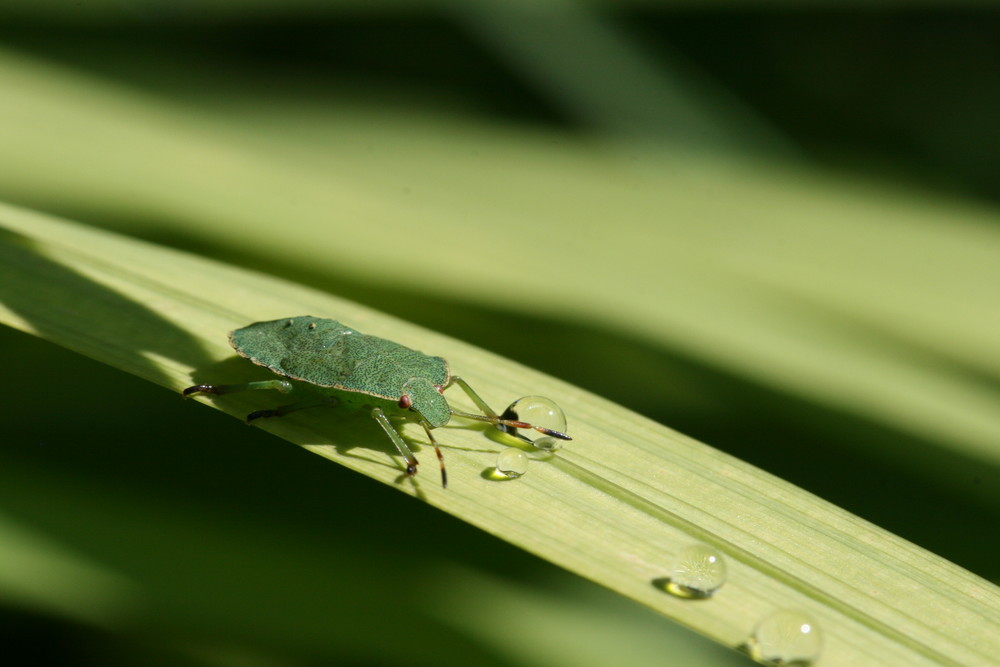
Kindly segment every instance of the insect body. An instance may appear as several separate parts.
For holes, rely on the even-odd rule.
[[[453,415],[512,428],[533,429],[557,438],[569,440],[569,435],[497,415],[461,377],[451,375],[445,359],[426,355],[389,340],[363,334],[331,319],[302,316],[253,324],[229,333],[229,342],[239,355],[276,373],[281,378],[230,385],[194,385],[183,390],[184,397],[197,393],[226,394],[240,391],[270,389],[297,396],[300,400],[280,407],[252,412],[246,418],[248,423],[259,418],[280,416],[302,409],[339,403],[357,407],[370,407],[372,416],[384,430],[406,462],[406,473],[416,475],[418,462],[404,440],[389,420],[389,416],[421,423],[434,447],[440,463],[443,487],[448,485],[443,456],[430,430],[447,424]],[[484,414],[467,413],[451,408],[442,392],[456,383]]]

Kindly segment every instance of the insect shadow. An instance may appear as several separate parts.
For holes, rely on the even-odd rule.
[[[367,449],[390,454],[394,453],[391,447],[387,447],[384,435],[363,411],[331,403],[330,405],[302,411],[277,419],[261,419],[254,421],[252,425],[279,435],[294,430],[301,437],[301,427],[306,425],[316,438],[305,444],[331,446],[340,454],[348,457],[375,462],[388,468],[396,468],[391,459],[382,460],[351,454],[350,450],[357,448]],[[248,363],[245,359],[236,354],[213,364],[199,369],[191,374],[192,382],[199,384],[216,377],[226,377],[237,383],[258,381],[271,379],[275,376],[265,369]],[[214,405],[226,412],[242,419],[254,411],[272,404],[277,405],[283,401],[282,396],[278,391],[268,392],[238,393],[204,396]],[[350,440],[336,437],[341,432],[351,432]],[[422,449],[423,445],[417,441],[417,448]]]
[[[310,441],[300,444],[331,446],[342,456],[398,470],[399,465],[394,456],[397,452],[370,416],[370,411],[356,406],[333,403],[295,412],[278,419],[257,419],[251,424],[274,434],[301,441],[303,426],[309,430]],[[266,369],[248,363],[242,356],[234,355],[198,369],[190,375],[193,384],[201,384],[218,377],[225,377],[235,384],[273,379],[274,375]],[[278,405],[287,400],[279,391],[263,391],[208,395],[204,397],[223,411],[242,419],[259,409]],[[453,429],[478,431],[499,444],[511,444],[512,437],[486,423],[473,422],[465,423],[457,420],[442,427],[445,432]],[[415,424],[397,421],[393,425],[404,433],[408,443],[417,453],[434,446],[420,436],[421,430]],[[481,448],[464,445],[446,445],[448,449],[486,453],[494,451],[487,446]],[[409,479],[416,485],[417,479],[402,470],[395,483]],[[358,454],[354,450],[367,450],[372,455]]]

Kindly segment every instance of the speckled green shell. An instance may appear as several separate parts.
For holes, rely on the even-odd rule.
[[[385,339],[363,334],[331,319],[301,316],[255,323],[229,333],[230,344],[241,356],[282,376],[322,387],[363,394],[394,401],[400,398],[408,382],[415,378],[429,381],[429,385],[445,386],[450,378],[447,361],[440,357],[432,357]],[[436,417],[431,423],[442,421]]]

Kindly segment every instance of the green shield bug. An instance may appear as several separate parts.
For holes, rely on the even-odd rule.
[[[423,427],[439,458],[443,487],[448,485],[443,455],[430,430],[445,425],[453,415],[512,429],[534,429],[549,436],[565,440],[572,439],[564,433],[497,415],[461,377],[451,375],[446,359],[426,355],[389,340],[363,334],[331,319],[300,316],[252,324],[229,333],[229,342],[238,354],[281,377],[274,379],[227,385],[195,385],[182,390],[185,397],[195,394],[227,394],[241,391],[269,389],[296,396],[301,400],[275,408],[253,411],[245,417],[248,423],[260,418],[282,416],[297,410],[338,403],[356,407],[369,407],[372,415],[391,440],[405,461],[407,476],[416,475],[418,463],[409,447],[390,421],[389,417],[418,422]],[[442,393],[454,384],[458,385],[484,414],[469,413],[453,409]]]

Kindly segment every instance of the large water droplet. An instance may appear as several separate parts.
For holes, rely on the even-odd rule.
[[[702,599],[710,597],[725,583],[727,575],[726,563],[721,553],[706,545],[697,544],[686,547],[680,551],[673,563],[666,586],[667,591],[677,596],[692,599]]]
[[[515,447],[511,447],[500,452],[497,458],[496,468],[499,473],[509,478],[517,478],[523,475],[527,471],[529,460],[526,454],[521,450]]]
[[[567,433],[567,422],[565,414],[561,408],[552,400],[542,396],[525,396],[514,401],[501,415],[503,419],[507,419],[525,422],[535,426],[539,426],[562,433]],[[541,446],[537,445],[538,440],[548,439],[557,440],[548,436],[533,440],[511,426],[497,425],[500,429],[540,448],[553,452],[559,446],[546,446],[546,442]]]
[[[765,664],[806,666],[816,660],[821,652],[822,644],[821,634],[814,620],[800,611],[785,609],[773,613],[761,620],[747,644],[750,655],[756,660]]]

